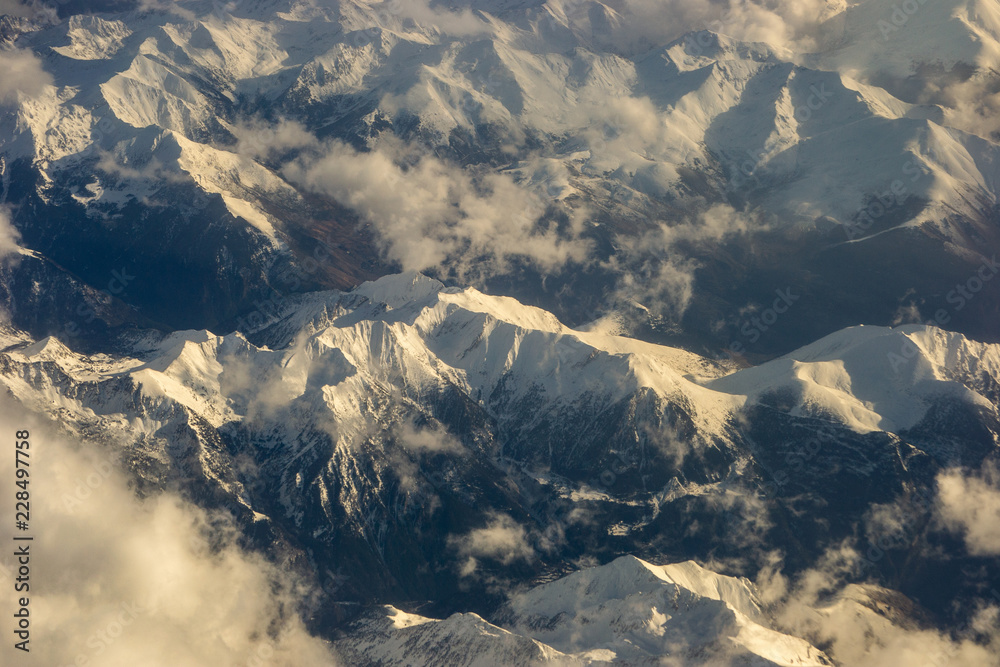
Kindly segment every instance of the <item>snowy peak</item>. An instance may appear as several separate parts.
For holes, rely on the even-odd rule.
[[[554,617],[585,607],[599,607],[611,600],[652,594],[668,585],[700,598],[719,601],[746,616],[757,619],[762,616],[760,604],[752,584],[747,580],[718,575],[692,561],[657,566],[632,556],[624,556],[604,566],[583,570],[519,596],[512,603],[512,609],[519,614],[540,614]]]
[[[83,61],[104,60],[112,57],[125,46],[125,42],[132,34],[132,30],[121,20],[106,20],[97,16],[74,15],[69,18],[65,25],[69,45],[52,47],[53,51],[65,57]]]
[[[953,296],[982,277],[981,252],[999,243],[1000,134],[995,112],[1000,13],[995,0],[829,0],[820,28],[793,2],[700,3],[576,0],[284,0],[139,2],[136,11],[68,16],[86,4],[73,0],[45,20],[0,19],[0,67],[11,61],[30,76],[0,81],[0,244],[20,248],[0,269],[0,390],[126,465],[140,493],[175,488],[212,511],[225,506],[253,542],[316,581],[324,619],[389,601],[412,610],[440,609],[442,621],[384,606],[363,617],[338,641],[348,664],[567,665],[829,665],[831,655],[773,625],[752,582],[711,572],[697,562],[719,562],[748,575],[782,551],[788,568],[811,568],[831,548],[856,545],[914,489],[930,489],[955,460],[970,469],[995,452],[1000,432],[1000,346],[976,343],[1000,331],[994,298]],[[960,608],[986,581],[934,586],[938,556],[928,551],[870,564],[877,575],[938,598],[933,613]],[[864,616],[878,635],[877,593],[855,590],[816,614]],[[925,325],[844,328],[848,323],[918,320],[937,295],[954,307],[935,319],[970,337]],[[787,284],[805,293],[779,324],[772,290]],[[942,566],[963,574],[990,569],[971,548]],[[656,340],[685,340],[707,356],[614,334],[632,331]],[[960,544],[959,534],[939,541],[933,519],[909,544]],[[772,360],[743,370],[718,351],[742,346],[748,360]],[[452,287],[453,276],[472,276],[481,289]],[[494,285],[525,296],[525,302],[494,294]]]
[[[856,72],[883,73],[902,78],[915,74],[921,66],[937,64],[948,71],[961,64],[993,69],[1000,56],[1000,10],[990,0],[946,0],[939,2],[920,1],[904,5],[888,0],[869,0],[849,6],[843,13],[827,21],[827,36],[839,36],[844,42],[821,58],[829,65]]]
[[[349,293],[315,293],[289,305],[278,322],[249,336],[192,331],[142,338],[132,355],[80,355],[53,338],[34,342],[9,336],[10,346],[0,354],[0,384],[25,407],[61,419],[77,432],[124,445],[142,478],[164,484],[186,474],[200,492],[229,498],[261,524],[280,526],[321,558],[347,543],[371,556],[345,561],[356,583],[350,599],[371,600],[370,581],[395,594],[450,585],[453,591],[529,572],[538,577],[580,561],[561,535],[543,531],[547,520],[585,537],[579,542],[610,561],[515,594],[497,615],[459,613],[439,621],[385,607],[361,619],[336,643],[353,664],[407,664],[446,649],[453,664],[645,664],[667,655],[679,665],[742,664],[815,666],[832,664],[824,651],[773,627],[750,580],[717,574],[689,560],[660,566],[622,553],[651,553],[650,534],[681,542],[705,521],[697,539],[712,543],[718,521],[733,522],[721,509],[744,501],[769,522],[780,509],[770,512],[758,493],[772,460],[786,458],[786,443],[817,431],[803,416],[827,421],[823,459],[804,461],[794,492],[820,505],[828,502],[830,468],[860,488],[899,488],[913,479],[895,463],[904,443],[915,456],[973,433],[970,447],[995,447],[1000,346],[980,344],[925,325],[848,328],[765,365],[733,372],[689,352],[565,327],[546,311],[410,273],[370,282]],[[903,430],[930,410],[935,401],[947,403],[953,415],[912,438]],[[787,529],[775,521],[770,529],[796,542],[807,515]],[[470,518],[441,532],[441,510]],[[911,366],[890,377],[897,344],[910,346],[897,354]],[[899,436],[859,439],[854,432],[883,432],[899,427]],[[760,444],[752,436],[770,429],[779,436]],[[553,513],[535,523],[533,510]],[[828,613],[853,613],[853,603]],[[690,522],[672,525],[691,511]]]
[[[991,400],[1000,385],[1000,346],[972,342],[962,336],[924,325],[849,328],[760,366],[729,372],[722,365],[683,350],[638,342],[627,338],[571,330],[546,311],[472,289],[457,289],[411,272],[366,283],[352,293],[319,295],[297,306],[266,329],[250,336],[259,343],[253,346],[237,333],[222,337],[205,332],[177,332],[135,359],[123,359],[104,373],[128,372],[147,384],[154,394],[168,396],[192,409],[203,411],[214,424],[248,408],[244,389],[225,381],[226,367],[250,365],[290,399],[311,394],[335,414],[374,386],[433,392],[445,384],[459,387],[498,414],[517,409],[519,429],[565,412],[568,405],[595,401],[608,406],[649,392],[664,404],[680,405],[708,441],[725,435],[744,409],[765,404],[793,416],[827,420],[860,433],[883,431],[898,433],[918,425],[932,407],[943,402],[965,405],[995,417],[998,409]],[[15,351],[26,362],[55,361],[71,375],[90,363],[52,338]],[[743,605],[740,612],[752,617],[750,607]]]
[[[908,325],[894,329],[882,327],[854,327],[833,334],[783,357],[711,382],[706,386],[718,391],[746,396],[749,401],[777,401],[788,406],[790,414],[837,421],[859,432],[882,431],[896,432],[916,426],[936,401],[953,400],[976,406],[990,414],[996,414],[996,406],[976,390],[989,394],[1000,382],[1000,347],[970,341],[960,335],[924,325]]]
[[[375,281],[367,282],[356,288],[353,293],[366,297],[377,304],[383,304],[389,309],[395,309],[416,303],[425,303],[445,289],[444,284],[436,280],[415,272],[410,272],[383,277]]]
[[[833,664],[826,655],[803,640],[779,633],[751,620],[730,603],[712,595],[721,593],[739,606],[756,599],[749,582],[715,574],[691,562],[657,567],[629,555],[606,565],[587,569],[516,595],[499,614],[497,626],[473,614],[456,614],[444,620],[431,619],[386,606],[355,623],[336,644],[343,657],[359,663],[392,666],[438,658],[450,665],[507,665],[511,664],[608,665],[637,666],[669,659],[674,664],[690,667],[707,664],[746,664],[788,667],[819,667]],[[462,647],[453,654],[452,647]]]
[[[708,599],[719,600],[748,617],[757,620],[763,616],[760,603],[755,589],[749,580],[720,575],[702,567],[693,561],[684,562],[659,566],[668,581]],[[651,569],[658,567],[647,564]]]
[[[658,567],[631,556],[624,556],[605,566],[583,570],[513,597],[502,617],[504,624],[569,654],[594,656],[620,664],[640,664],[667,654],[685,665],[694,665],[707,656],[724,661],[755,659],[766,665],[832,665],[826,656],[803,640],[781,635],[767,628],[751,582],[718,575],[690,562]]]
[[[465,667],[483,667],[495,665],[554,665],[570,667],[587,663],[565,655],[526,636],[515,634],[489,623],[475,614],[456,614],[444,620],[437,620],[406,613],[387,605],[353,626],[346,637],[334,644],[341,658],[350,664],[377,664],[386,667],[400,667],[417,664],[444,664]]]
[[[895,192],[891,214],[852,239],[859,244],[889,230],[931,227],[961,250],[975,245],[954,218],[971,219],[983,235],[1000,187],[1000,164],[987,122],[972,122],[977,107],[948,108],[952,94],[930,95],[888,83],[878,22],[887,19],[899,35],[900,71],[951,91],[929,68],[960,61],[980,69],[957,83],[987,92],[997,33],[996,9],[988,2],[952,0],[923,6],[899,19],[893,2],[870,0],[847,7],[839,17],[863,43],[835,44],[816,54],[795,54],[775,45],[701,29],[635,49],[617,40],[637,23],[637,8],[614,3],[460,3],[421,10],[361,2],[315,3],[253,3],[237,8],[192,1],[177,9],[77,17],[19,36],[16,47],[41,53],[56,85],[0,116],[0,151],[6,159],[25,158],[46,184],[45,200],[79,205],[77,214],[107,221],[132,206],[156,217],[163,202],[157,184],[191,191],[180,200],[223,202],[240,232],[270,248],[257,269],[302,250],[289,238],[327,216],[341,195],[293,178],[287,166],[329,150],[332,139],[392,156],[386,137],[435,148],[435,153],[466,168],[504,171],[527,196],[581,218],[610,205],[608,225],[582,228],[580,242],[608,242],[624,230],[646,230],[651,220],[685,220],[714,203],[753,208],[751,217],[795,237],[805,228],[819,233],[834,224],[850,230],[873,197]],[[294,121],[301,134],[279,158],[265,148],[248,148],[240,133],[264,122]],[[389,246],[385,219],[365,221],[374,238],[348,272],[325,284],[356,284]],[[174,135],[181,151],[160,150],[148,171],[103,159],[135,149],[138,168],[149,133]],[[202,228],[211,205],[182,211]],[[459,149],[475,137],[475,150]]]

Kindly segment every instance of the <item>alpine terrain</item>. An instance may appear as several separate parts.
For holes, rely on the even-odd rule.
[[[13,547],[0,557],[4,665],[703,665],[987,667],[1000,661],[1000,284],[1000,3],[993,0],[116,0],[0,0],[0,393],[2,533],[31,540],[30,591]]]

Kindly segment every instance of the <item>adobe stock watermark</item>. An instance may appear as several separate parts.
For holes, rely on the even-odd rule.
[[[768,155],[766,148],[755,152],[748,150],[737,159],[734,170],[729,179],[731,189],[740,189],[751,183],[759,183],[757,171]],[[811,84],[805,102],[794,109],[793,114],[796,121],[800,123],[807,122],[828,103],[835,93],[827,89],[825,81],[818,84]]]
[[[109,459],[92,465],[92,470],[84,477],[77,478],[70,492],[63,493],[62,499],[65,509],[71,514],[75,513],[80,506],[93,495],[94,491],[104,484],[107,479],[114,473],[115,467]]]
[[[877,24],[884,41],[888,41],[890,35],[901,30],[928,0],[903,0],[902,2],[892,5],[892,11],[887,20],[885,19],[880,19]]]
[[[100,291],[109,301],[115,297],[119,297],[125,293],[130,283],[135,280],[136,276],[128,274],[128,267],[123,267],[119,270],[112,270],[106,289]],[[88,303],[84,302],[78,305],[75,312],[82,318],[83,325],[89,325],[100,316]],[[63,328],[63,332],[74,339],[85,333],[79,321],[73,320],[66,323]]]
[[[895,516],[896,528],[893,534],[880,534],[866,538],[866,544],[858,550],[860,558],[855,565],[854,572],[856,576],[863,576],[874,570],[890,550],[898,549],[908,546],[918,535],[920,527],[928,521],[936,505],[937,499],[934,490],[920,487],[909,496],[907,510]]]
[[[800,299],[802,295],[794,294],[790,286],[783,289],[775,290],[776,297],[770,307],[753,316],[740,327],[740,333],[751,344],[755,343],[777,322],[781,315],[787,313],[794,304]],[[737,340],[730,343],[729,350],[736,354],[741,354],[747,350],[743,342]]]
[[[925,321],[925,325],[941,328],[950,322],[953,314],[962,311],[985,287],[1000,271],[1000,265],[995,254],[991,258],[985,259],[977,270],[966,280],[958,283],[946,295],[946,302],[953,305],[951,309],[941,308],[936,311],[933,318]],[[915,358],[919,355],[920,349],[912,340],[904,336],[899,351],[891,351],[887,354],[890,366],[894,372],[898,373]]]
[[[600,486],[607,490],[609,490],[617,484],[618,478],[621,475],[636,467],[638,462],[634,459],[634,455],[630,453],[623,454],[616,451],[614,460],[611,464],[608,469],[604,470],[597,478]]]
[[[786,453],[784,460],[784,466],[774,471],[771,475],[771,479],[763,483],[760,490],[759,497],[770,499],[776,498],[779,493],[792,479],[792,474],[801,475],[806,471],[807,467],[819,454],[824,449],[826,444],[838,442],[837,433],[832,427],[824,425],[819,428],[806,440],[797,442],[796,446]]]
[[[849,241],[852,241],[862,236],[880,219],[890,211],[903,205],[913,193],[909,189],[906,181],[897,178],[892,181],[886,189],[878,193],[870,195],[865,198],[866,203],[859,207],[852,221],[843,227]],[[913,160],[909,160],[902,165],[902,174],[908,177],[908,183],[914,183],[931,171],[925,167],[917,164]]]
[[[76,654],[73,662],[63,667],[81,667],[96,666],[102,664],[98,659],[122,637],[126,630],[130,626],[142,615],[149,613],[152,610],[137,602],[121,602],[116,616],[103,627],[90,634],[84,643],[89,652]]]
[[[945,667],[951,664],[961,651],[959,642],[951,641],[944,648],[929,655],[924,667]],[[970,635],[976,632],[975,623],[975,616],[965,624],[965,625],[954,632],[954,636],[960,637]],[[995,588],[990,588],[990,603],[1000,606],[1000,592]]]

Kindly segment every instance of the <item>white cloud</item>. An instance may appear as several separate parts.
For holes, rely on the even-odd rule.
[[[849,603],[804,615],[799,629],[806,631],[807,637],[831,647],[829,652],[839,664],[855,667],[899,667],[951,665],[966,667],[986,667],[995,664],[996,643],[981,645],[965,639],[955,641],[941,632],[899,627],[855,604]]]
[[[32,662],[47,665],[87,664],[109,666],[192,667],[208,664],[332,665],[333,659],[324,642],[308,634],[297,614],[296,605],[308,592],[288,571],[236,546],[236,527],[170,494],[153,494],[139,501],[107,452],[74,445],[25,416],[23,411],[4,402],[0,422],[12,438],[16,429],[30,429],[30,495],[32,523],[30,601]],[[0,606],[14,613],[16,596],[11,581],[13,548],[0,557]],[[20,664],[25,656],[6,640],[0,647],[0,664]],[[6,480],[14,479],[13,455],[0,459],[0,474]],[[207,539],[217,544],[209,550]]]
[[[433,485],[428,484],[418,461],[421,454],[445,454],[453,456],[462,456],[465,452],[463,445],[457,438],[446,431],[443,425],[436,424],[420,428],[411,421],[405,421],[394,427],[394,436],[401,449],[389,450],[387,459],[393,472],[400,482],[400,489],[408,495],[407,502],[414,506],[419,506],[431,514],[441,506],[441,500],[434,490]]]
[[[661,224],[641,235],[622,235],[616,238],[617,252],[604,266],[619,277],[612,298],[619,304],[638,304],[655,316],[677,323],[686,311],[694,292],[695,274],[700,265],[679,248],[680,243],[692,244],[715,243],[732,236],[745,233],[752,228],[764,229],[759,223],[726,205],[716,205],[698,215],[692,220],[673,225]]]
[[[17,254],[19,249],[20,233],[11,222],[9,212],[6,208],[0,206],[0,260],[4,260],[10,256]]]
[[[689,138],[677,135],[677,130],[667,126],[663,113],[647,97],[608,96],[608,90],[586,91],[570,117],[570,123],[579,128],[580,135],[586,140],[591,155],[587,163],[588,170],[596,175],[621,169],[631,175],[646,169],[651,159],[683,162],[683,151],[695,145]]]
[[[185,21],[195,21],[197,18],[197,14],[189,9],[182,7],[177,0],[139,0],[139,11],[156,12],[162,12],[172,14]]]
[[[414,147],[384,140],[373,152],[361,153],[340,142],[330,142],[319,157],[301,158],[286,166],[283,172],[288,179],[314,192],[327,195],[356,211],[375,231],[386,257],[406,270],[421,271],[444,268],[464,280],[505,271],[513,258],[525,258],[544,272],[558,269],[570,262],[581,262],[588,258],[592,244],[580,237],[582,220],[574,219],[567,229],[560,230],[540,222],[546,203],[537,195],[518,186],[510,176],[493,173],[474,174],[426,154],[414,154]]]
[[[115,154],[107,151],[99,151],[100,158],[96,166],[97,170],[126,181],[131,180],[149,181],[169,183],[191,183],[190,177],[170,167],[164,165],[157,158],[152,158],[137,168],[129,162],[119,163]],[[122,159],[127,159],[125,155],[121,155]]]
[[[32,8],[19,0],[0,0],[0,15],[6,15],[18,17],[31,17],[34,13]]]
[[[783,554],[779,551],[771,551],[765,555],[765,563],[758,573],[754,582],[762,602],[769,606],[784,599],[789,593],[789,580],[781,570],[784,560]]]
[[[967,627],[958,629],[958,636],[954,638],[937,630],[895,625],[872,608],[885,609],[892,604],[892,596],[877,588],[856,586],[847,583],[863,558],[848,542],[827,551],[814,567],[801,573],[792,581],[781,573],[781,556],[775,553],[757,577],[763,600],[769,604],[780,630],[799,636],[824,649],[838,664],[854,667],[899,667],[952,665],[966,667],[985,667],[995,664],[995,656],[1000,648],[1000,628],[997,624],[997,608],[981,603]],[[875,606],[868,594],[876,590],[879,604]],[[977,635],[977,641],[968,638]]]
[[[423,428],[419,428],[410,422],[405,422],[397,428],[397,437],[405,449],[412,452],[462,454],[465,450],[460,441],[440,426],[431,426]]]
[[[488,31],[489,25],[478,16],[467,8],[450,10],[439,7],[432,7],[430,0],[388,0],[378,5],[378,10],[383,19],[393,16],[404,20],[408,19],[421,26],[435,29],[443,33],[454,36],[470,36],[484,33]]]
[[[1000,556],[1000,473],[994,465],[986,464],[979,473],[965,475],[961,470],[953,469],[942,472],[937,476],[938,494],[938,516],[946,527],[963,535],[970,554],[981,556]]]
[[[53,83],[52,77],[43,69],[41,60],[31,51],[19,49],[4,51],[0,50],[0,71],[3,75],[0,79],[0,103],[10,103],[16,101],[19,93],[31,97],[37,97],[49,86]]]
[[[493,513],[485,527],[475,529],[462,536],[449,538],[449,544],[458,550],[459,555],[466,558],[461,570],[462,576],[470,576],[477,570],[479,558],[488,558],[507,565],[519,560],[532,561],[536,553],[529,542],[527,530],[506,514]]]
[[[0,15],[5,15],[24,18],[30,18],[37,22],[46,23],[54,23],[58,21],[58,10],[56,3],[48,2],[44,0],[0,0]]]
[[[814,50],[821,35],[821,22],[837,13],[847,6],[846,0],[805,0],[801,1],[745,0],[623,0],[609,30],[593,29],[591,12],[574,11],[573,7],[585,8],[588,3],[570,0],[559,4],[568,7],[566,14],[573,20],[585,23],[588,33],[596,35],[622,52],[636,53],[677,38],[687,31],[709,30],[749,41],[762,41],[776,46],[807,52]]]
[[[281,118],[276,123],[269,123],[259,119],[238,123],[230,129],[238,141],[235,152],[253,159],[266,159],[281,155],[289,151],[314,146],[319,142],[301,123]]]
[[[946,107],[945,117],[948,123],[957,128],[997,141],[1000,137],[1000,90],[997,90],[997,79],[995,74],[983,72],[963,82],[947,85],[939,91],[935,90],[932,84],[927,84],[928,90],[924,92],[920,101],[940,104]]]

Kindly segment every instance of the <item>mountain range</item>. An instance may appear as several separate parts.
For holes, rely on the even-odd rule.
[[[278,641],[277,625],[296,617],[334,665],[799,665],[992,664],[999,650],[1000,358],[998,193],[1000,189],[1000,8],[990,0],[749,2],[614,0],[329,0],[0,2],[0,376],[6,411],[38,417],[54,435],[111,462],[138,503],[168,496],[218,528],[207,549],[295,583],[276,615],[248,635]],[[64,513],[86,500],[69,488]]]

